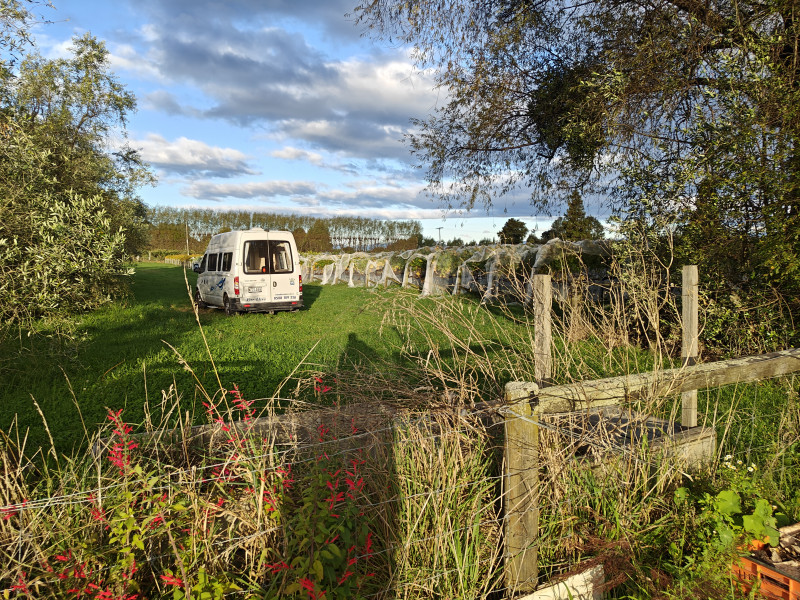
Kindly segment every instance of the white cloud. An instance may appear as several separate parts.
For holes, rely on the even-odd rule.
[[[152,10],[172,18],[150,19],[149,24],[139,28],[139,46],[120,44],[114,54],[114,66],[151,81],[158,81],[162,89],[146,96],[144,106],[154,110],[196,118],[221,119],[242,127],[264,126],[282,139],[303,142],[313,148],[359,159],[388,159],[410,162],[408,150],[401,141],[413,117],[424,118],[437,103],[437,95],[431,75],[416,71],[408,55],[398,51],[341,59],[328,56],[308,41],[306,28],[302,33],[280,28],[269,15],[289,9],[266,5],[247,22],[235,19],[238,8],[228,7],[213,21],[197,18],[197,10],[184,14],[168,2]],[[304,160],[315,163],[310,153]],[[258,27],[264,21],[271,25]]]
[[[109,59],[112,66],[115,71],[127,71],[143,79],[164,82],[165,79],[159,69],[158,65],[149,58],[141,55],[131,44],[119,44],[114,46],[113,51],[110,55]]]
[[[294,161],[304,161],[319,166],[323,165],[324,160],[322,155],[317,153],[307,151],[290,146],[288,146],[279,150],[273,151],[270,155],[276,158]]]
[[[190,184],[182,190],[183,195],[203,200],[220,201],[232,198],[250,199],[280,197],[313,196],[317,191],[318,187],[316,183],[297,181],[271,181],[236,183],[215,183],[203,181],[197,181]]]
[[[213,177],[229,177],[246,174],[250,175],[258,173],[247,165],[250,157],[235,149],[211,146],[201,141],[181,137],[171,142],[157,134],[150,134],[143,140],[133,141],[132,145],[138,147],[144,160],[158,168],[168,172],[186,175]]]

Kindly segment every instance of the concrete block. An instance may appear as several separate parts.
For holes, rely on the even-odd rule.
[[[603,585],[605,581],[603,565],[599,564],[564,580],[519,598],[518,600],[601,600]]]

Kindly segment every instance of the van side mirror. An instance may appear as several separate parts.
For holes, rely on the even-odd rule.
[[[194,263],[193,267],[193,271],[197,273],[200,273],[200,266],[198,263]]]

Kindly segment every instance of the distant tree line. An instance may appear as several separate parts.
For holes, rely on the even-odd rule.
[[[418,221],[386,221],[361,217],[350,217],[344,216],[323,218],[301,215],[236,210],[226,211],[207,209],[185,209],[170,207],[150,207],[148,211],[148,220],[151,225],[150,248],[160,248],[173,247],[180,250],[185,247],[187,233],[190,241],[190,251],[194,251],[193,244],[203,246],[210,236],[220,232],[258,227],[270,230],[287,230],[293,232],[301,251],[329,251],[335,249],[354,251],[368,251],[376,248],[407,249],[417,247],[422,238],[421,225]]]
[[[528,234],[528,227],[520,220],[513,218],[508,219],[501,230],[497,232],[500,243],[511,244],[519,244],[525,241],[529,243],[543,243],[555,238],[567,241],[595,240],[605,238],[604,228],[599,220],[594,217],[586,215],[582,198],[579,192],[574,191],[569,197],[566,213],[555,220],[550,229],[542,232],[541,236],[537,236],[535,232]]]

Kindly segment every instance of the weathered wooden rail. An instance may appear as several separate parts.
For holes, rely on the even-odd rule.
[[[536,589],[538,572],[537,564],[539,461],[539,421],[543,415],[576,412],[626,404],[639,398],[682,394],[682,421],[684,427],[695,427],[697,423],[696,390],[757,381],[800,372],[800,347],[767,354],[703,364],[694,364],[697,353],[697,285],[696,266],[684,269],[684,338],[682,367],[554,386],[549,386],[552,362],[549,355],[551,299],[549,275],[534,276],[534,321],[536,325],[535,360],[542,360],[542,368],[537,365],[535,382],[511,382],[506,385],[502,413],[505,418],[505,528],[506,586],[518,592],[527,592]]]

